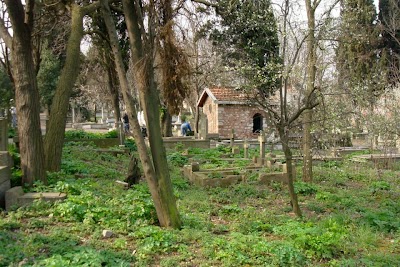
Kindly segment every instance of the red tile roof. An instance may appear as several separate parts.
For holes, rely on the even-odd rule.
[[[202,107],[207,97],[211,98],[218,103],[223,104],[244,104],[246,103],[248,99],[247,95],[240,91],[233,88],[228,88],[214,87],[212,88],[206,88],[201,95],[197,104],[198,106]]]

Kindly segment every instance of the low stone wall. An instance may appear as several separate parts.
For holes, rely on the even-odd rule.
[[[19,187],[14,187],[8,190],[7,191],[5,197],[6,200],[5,205],[6,210],[11,210],[11,209],[20,207],[32,204],[35,200],[42,199],[40,200],[52,202],[63,200],[67,197],[65,193],[60,193],[56,192],[54,193],[50,192],[38,193],[24,193],[22,187],[18,186]]]
[[[78,139],[66,140],[63,142],[77,142],[88,143],[92,142],[97,146],[101,148],[107,148],[116,146],[120,145],[120,139],[118,138],[103,138],[99,139]]]
[[[235,170],[218,170],[218,174],[222,177],[215,178],[209,177],[209,173],[210,174],[217,171],[213,170],[201,171],[196,171],[196,167],[194,172],[192,166],[196,166],[197,164],[189,165],[184,166],[184,176],[193,184],[198,186],[209,187],[228,187],[231,185],[236,184],[243,180],[244,178],[242,174],[235,174]]]
[[[178,144],[182,144],[183,148],[210,148],[210,140],[208,139],[206,140],[194,139],[191,137],[166,137],[168,138],[163,138],[164,147],[167,149],[174,149]]]
[[[264,173],[260,173],[259,178],[259,183],[262,184],[266,184],[268,185],[272,183],[270,182],[277,182],[285,184],[288,184],[288,180],[287,165],[278,163],[273,166],[274,167],[279,168],[282,170],[280,172]],[[296,178],[296,172],[295,165],[292,165],[293,176],[293,180],[297,179]]]

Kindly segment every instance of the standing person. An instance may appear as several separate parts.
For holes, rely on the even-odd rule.
[[[12,98],[10,101],[11,106],[10,110],[11,116],[12,122],[11,120],[12,126],[12,128],[16,128],[17,126],[17,116],[16,107],[14,105],[14,101]]]
[[[124,113],[123,118],[122,118],[124,126],[124,130],[125,134],[129,133],[130,131],[129,118],[127,114],[128,113]]]
[[[186,122],[185,119],[182,119],[181,132],[182,136],[187,136],[190,130],[191,133],[192,130],[189,122]]]

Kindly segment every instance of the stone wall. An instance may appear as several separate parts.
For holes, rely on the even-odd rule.
[[[209,96],[204,103],[203,110],[208,122],[208,134],[219,134],[219,138],[226,139],[231,138],[232,128],[235,132],[235,138],[239,139],[250,138],[248,139],[257,138],[257,134],[253,134],[253,116],[258,113],[262,114],[264,118],[263,121],[263,125],[264,131],[267,130],[267,123],[264,112],[255,106],[243,105],[236,104],[230,105],[223,104],[223,105],[214,103],[212,99]]]

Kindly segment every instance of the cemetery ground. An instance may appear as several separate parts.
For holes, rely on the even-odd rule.
[[[301,183],[301,165],[298,161],[295,187],[304,217],[300,219],[293,214],[286,185],[276,182],[268,184],[259,184],[259,173],[272,171],[264,167],[257,171],[246,170],[247,161],[243,159],[243,150],[238,154],[230,154],[231,148],[225,146],[209,149],[194,149],[184,150],[180,144],[167,152],[173,185],[183,225],[180,230],[158,228],[156,213],[145,181],[128,189],[115,182],[125,178],[129,159],[128,153],[108,153],[89,143],[69,142],[64,145],[62,172],[49,174],[49,186],[36,183],[34,190],[38,192],[56,191],[67,193],[65,201],[55,203],[36,201],[31,205],[0,214],[0,266],[335,266],[400,266],[400,164],[393,163],[390,169],[382,169],[369,162],[353,162],[351,153],[339,161],[327,161],[314,165],[314,183]],[[192,184],[183,175],[184,166],[191,161],[200,161],[200,169],[213,169],[210,175],[214,179],[218,178],[218,168],[235,168],[244,178],[227,187],[204,187]],[[17,183],[18,170],[14,170],[13,183]],[[131,141],[127,145],[134,152],[135,144]],[[257,148],[248,152],[257,156]],[[113,150],[121,150],[117,145]],[[19,156],[14,153],[14,161]],[[225,156],[232,160],[222,160]]]

